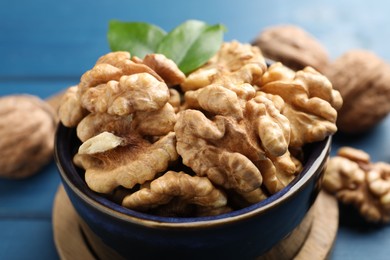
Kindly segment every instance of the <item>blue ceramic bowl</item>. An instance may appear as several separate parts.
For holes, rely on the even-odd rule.
[[[309,145],[305,148],[306,160],[303,171],[293,182],[281,191],[261,202],[239,210],[216,216],[209,217],[183,218],[162,217],[142,213],[125,208],[105,198],[89,189],[84,180],[84,172],[72,163],[72,159],[78,148],[79,142],[74,129],[67,128],[60,124],[56,133],[55,150],[55,157],[65,189],[74,207],[79,215],[93,232],[106,245],[120,255],[128,259],[162,258],[193,259],[250,259],[263,254],[284,238],[300,223],[315,200],[320,190],[323,170],[330,151],[331,137],[323,141]]]

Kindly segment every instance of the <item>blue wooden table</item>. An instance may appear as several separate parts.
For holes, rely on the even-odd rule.
[[[284,1],[280,0],[272,1],[249,0],[231,1],[222,0],[206,1],[180,1],[82,0],[53,1],[45,0],[28,1],[18,0],[9,1],[4,0],[0,1],[0,95],[27,93],[46,98],[78,82],[82,73],[91,67],[99,56],[109,51],[106,36],[109,19],[118,19],[128,21],[144,21],[152,23],[169,30],[187,19],[197,19],[212,23],[224,23],[228,29],[224,40],[236,39],[243,42],[250,42],[266,26],[290,23],[301,26],[314,35],[324,44],[333,59],[351,48],[365,48],[374,51],[385,60],[390,61],[390,17],[388,13],[390,4],[387,0],[367,1],[320,1],[312,0]],[[60,181],[54,161],[35,176],[21,181],[0,180],[0,259],[58,259],[53,240],[51,216],[53,199]],[[342,214],[332,259],[390,259],[390,225],[379,227],[367,225],[346,209]],[[364,149],[371,154],[373,160],[390,161],[390,118],[387,118],[376,128],[367,134],[352,138],[337,134],[334,140],[333,152],[342,145],[349,145]]]

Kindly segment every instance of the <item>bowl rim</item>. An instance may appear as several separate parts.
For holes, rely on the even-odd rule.
[[[262,201],[241,209],[226,213],[214,216],[185,218],[179,217],[163,217],[145,213],[129,209],[107,199],[95,192],[89,189],[89,195],[86,194],[67,176],[74,173],[69,172],[69,168],[66,164],[60,150],[66,144],[60,142],[61,136],[70,131],[75,131],[75,129],[66,127],[60,122],[56,131],[54,149],[54,158],[62,181],[85,203],[91,206],[97,210],[112,217],[128,222],[152,228],[183,228],[187,229],[196,228],[206,228],[235,223],[249,219],[257,215],[263,214],[270,208],[279,206],[305,187],[311,179],[316,177],[316,172],[324,163],[330,151],[332,136],[327,136],[324,140],[317,142],[320,146],[315,148],[319,154],[309,165],[306,165],[296,178],[283,189]],[[76,168],[71,160],[69,164],[74,166],[71,170]],[[77,174],[81,180],[85,183],[83,178]],[[313,156],[312,154],[308,159]]]

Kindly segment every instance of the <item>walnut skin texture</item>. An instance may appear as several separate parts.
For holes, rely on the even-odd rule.
[[[130,54],[126,52],[113,52],[100,57],[94,67],[82,76],[79,85],[68,89],[64,96],[59,112],[60,119],[65,126],[72,127],[77,126],[77,133],[80,140],[85,141],[91,137],[105,131],[108,131],[120,136],[125,134],[132,129],[142,135],[151,135],[162,136],[171,131],[176,120],[175,112],[171,105],[167,103],[171,96],[168,87],[161,77],[151,68],[146,65],[133,62],[130,58]],[[157,58],[147,58],[148,64],[152,64],[163,72],[163,77],[180,83],[183,79],[178,79],[180,72],[176,65],[173,66],[171,61],[159,54]]]
[[[138,73],[127,76],[123,76],[117,81],[111,80],[105,84],[101,84],[93,88],[88,89],[81,98],[83,106],[87,108],[90,112],[99,113],[105,113],[122,116],[130,114],[139,111],[154,111],[160,109],[169,99],[169,92],[168,88],[164,82],[159,81],[151,75],[146,73]]]
[[[161,55],[148,55],[143,62],[134,58],[135,62],[130,59],[130,54],[126,52],[114,52],[100,57],[93,68],[82,76],[78,86],[69,89],[60,109],[61,113],[60,119],[69,126],[77,126],[77,135],[83,143],[73,161],[80,167],[86,170],[86,182],[92,190],[102,193],[110,193],[119,186],[130,189],[134,186],[153,179],[155,175],[163,171],[168,167],[168,163],[177,159],[175,134],[171,132],[176,121],[175,110],[169,102],[170,92],[164,80],[168,80],[172,84],[177,84],[184,80],[182,73],[173,62]],[[77,110],[84,112],[74,115],[72,109],[73,105],[81,109]]]
[[[365,50],[352,50],[347,52],[332,63],[326,70],[325,74],[333,84],[334,88],[338,90],[342,96],[344,101],[343,107],[340,109],[337,124],[340,131],[347,133],[361,133],[369,130],[379,123],[390,111],[390,65],[385,62],[373,53]]]
[[[215,124],[207,119],[202,113],[196,110],[187,110],[180,113],[179,118],[175,126],[175,131],[177,134],[177,151],[182,156],[184,164],[190,167],[200,176],[207,176],[212,182],[229,189],[235,189],[248,192],[260,187],[262,183],[262,177],[259,171],[253,163],[245,156],[237,152],[230,152],[220,148],[206,144],[210,141],[219,140],[224,137],[224,126],[222,120]]]
[[[52,159],[54,140],[54,134],[56,127],[55,113],[51,107],[42,100],[37,97],[30,95],[13,95],[0,98],[0,159],[0,177],[15,179],[21,179],[32,175],[36,173]]]
[[[130,60],[130,54],[126,52],[114,52],[105,55],[99,58],[95,66],[90,70],[83,74],[80,82],[77,87],[69,88],[65,95],[59,110],[60,119],[65,126],[74,127],[89,113],[107,113],[113,115],[125,116],[133,113],[137,111],[156,111],[163,107],[170,97],[168,87],[162,78],[156,71],[144,64],[136,63]],[[185,80],[176,74],[182,73],[172,61],[159,54],[158,58],[148,58],[147,61],[162,72],[162,76],[176,83]]]
[[[293,25],[280,25],[267,28],[256,38],[253,44],[261,49],[265,57],[282,63],[295,70],[300,70],[308,66],[310,66],[321,72],[328,66],[329,60],[327,52],[320,42],[307,32],[301,28]]]
[[[164,55],[160,54],[149,54],[144,57],[142,63],[146,65],[152,69],[160,76],[161,76],[168,86],[171,86],[178,85],[184,82],[185,78],[186,78],[183,72],[179,70],[176,64],[171,60],[165,57]]]
[[[309,67],[302,71],[295,72],[278,63],[272,66],[260,76],[262,69],[261,62],[242,63],[241,68],[235,66],[233,74],[230,66],[231,57],[235,52],[239,60],[243,52],[237,51],[225,56],[221,54],[232,49],[249,50],[247,46],[239,46],[234,42],[225,44],[217,55],[207,64],[188,76],[182,87],[185,91],[185,111],[180,112],[175,126],[178,153],[183,159],[183,163],[193,169],[198,176],[208,176],[211,181],[227,189],[231,189],[245,198],[258,189],[263,189],[272,194],[280,190],[292,180],[302,165],[288,152],[289,147],[300,148],[306,143],[319,141],[336,132],[337,109],[341,108],[342,100],[340,94],[332,89],[331,83],[321,74]],[[246,168],[235,169],[231,167],[231,161],[240,161]],[[254,55],[259,52],[253,51],[248,57],[256,61],[262,60]],[[246,73],[236,73],[236,71],[246,71]],[[257,176],[260,171],[261,179]],[[263,194],[259,193],[258,200]]]
[[[216,115],[214,121],[210,120],[197,110],[186,110],[180,113],[175,128],[178,142],[177,146],[178,152],[183,158],[184,164],[188,165],[200,176],[207,175],[210,179],[228,189],[233,189],[237,192],[242,193],[250,192],[260,187],[265,176],[264,184],[268,188],[269,192],[274,193],[285,186],[285,180],[294,176],[295,166],[288,156],[289,126],[286,118],[279,113],[270,100],[259,96],[246,103],[245,110],[239,113],[246,116],[238,122],[233,112],[230,116]],[[259,169],[265,170],[263,176],[259,173]],[[209,95],[210,100],[216,101],[213,96]],[[237,162],[241,164],[246,167],[238,167]],[[221,101],[228,103],[224,97]],[[203,109],[209,107],[204,104]],[[285,173],[289,176],[285,179]],[[259,144],[258,137],[261,141]],[[204,103],[208,103],[207,99]]]
[[[77,135],[80,140],[84,142],[93,137],[103,132],[109,132],[114,134],[118,136],[123,136],[127,134],[132,129],[133,115],[126,116],[122,116],[112,115],[105,113],[90,113],[81,120],[77,126]]]
[[[355,206],[363,217],[368,221],[377,223],[379,222],[386,223],[390,221],[390,165],[382,162],[372,163],[368,154],[361,150],[354,149],[349,147],[343,147],[338,151],[338,155],[330,159],[326,169],[324,181],[324,188],[328,191],[333,194],[343,203]]]
[[[274,63],[262,77],[262,85],[259,90],[267,93],[280,96],[284,101],[284,105],[281,109],[281,113],[289,119],[291,126],[291,141],[290,146],[299,147],[306,143],[322,140],[327,136],[333,134],[337,131],[336,122],[338,113],[336,112],[341,108],[343,101],[339,92],[333,89],[329,80],[324,76],[310,67],[304,69],[295,73],[285,67],[280,63]]]
[[[78,86],[72,86],[67,89],[62,98],[61,103],[58,110],[58,115],[61,121],[65,126],[70,127],[74,127],[89,113],[86,109],[82,107],[79,99],[78,90]]]
[[[123,206],[134,209],[156,207],[162,204],[166,204],[174,198],[179,198],[187,203],[194,204],[204,207],[220,208],[226,205],[227,201],[225,194],[218,189],[214,187],[208,178],[195,176],[191,176],[183,172],[168,171],[163,175],[161,177],[157,178],[150,183],[148,188],[142,188],[138,191],[124,198],[122,204]]]
[[[133,188],[137,184],[142,184],[155,178],[156,174],[167,169],[168,163],[177,159],[175,143],[175,133],[170,133],[155,143],[151,144],[144,140],[139,136],[128,137],[121,145],[109,150],[102,152],[87,154],[79,152],[74,158],[75,164],[85,169],[85,179],[89,187],[93,190],[100,193],[109,193],[119,186],[122,186],[129,189]]]
[[[229,87],[228,85],[235,88],[244,83],[255,83],[264,72],[266,69],[266,64],[264,58],[258,48],[250,46],[249,44],[244,44],[234,41],[230,43],[224,43],[221,48],[214,57],[213,57],[203,66],[190,74],[187,78],[181,85],[182,91],[195,90],[207,86],[213,83],[223,84]]]

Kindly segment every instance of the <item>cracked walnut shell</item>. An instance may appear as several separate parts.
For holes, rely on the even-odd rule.
[[[363,151],[348,147],[342,147],[338,152],[337,156],[331,158],[327,165],[323,184],[325,189],[336,196],[341,202],[355,206],[366,220],[372,222],[390,222],[390,164],[382,162],[372,163],[368,154]]]
[[[0,137],[0,177],[15,179],[25,178],[36,173],[52,159],[54,140],[54,135],[57,121],[52,107],[36,96],[28,95],[12,95],[0,97]]]

